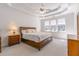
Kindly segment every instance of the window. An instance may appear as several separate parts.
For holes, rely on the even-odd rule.
[[[51,30],[52,32],[56,32],[56,20],[51,20],[50,22]]]
[[[57,23],[58,21],[58,31],[60,32],[64,32],[65,30],[66,25],[65,24],[65,19],[63,17],[62,19],[58,19]]]
[[[51,20],[50,23],[50,25],[56,25],[56,20]]]
[[[44,26],[49,26],[49,21],[45,21],[44,24]]]
[[[46,21],[44,21],[44,31],[48,31],[46,32],[52,31],[50,29],[50,27],[51,29],[50,24],[48,20]]]
[[[41,30],[48,32],[64,32],[66,28],[65,18],[60,18],[62,19],[58,19],[48,20],[42,20],[41,26]]]

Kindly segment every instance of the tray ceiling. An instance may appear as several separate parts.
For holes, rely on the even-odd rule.
[[[7,4],[4,3],[2,4],[0,4],[0,7],[5,7],[3,6],[16,9],[21,12],[29,13],[36,16],[46,16],[47,17],[48,16],[57,15],[65,13],[69,12],[68,11],[71,7],[72,6],[75,4],[60,3],[5,3]],[[41,13],[40,8],[42,8],[43,7],[46,11],[43,13]],[[44,6],[40,5],[43,4],[44,4]]]

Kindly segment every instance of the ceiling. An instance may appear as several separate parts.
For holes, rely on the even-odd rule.
[[[68,4],[59,4],[59,3],[45,3],[45,4],[43,2],[44,6],[43,7],[41,6],[41,3],[27,3],[27,4],[22,3],[22,4],[8,4],[11,7],[17,8],[17,9],[25,11],[25,12],[27,11],[37,15],[37,14],[41,16],[40,14],[42,14],[40,10],[41,7],[43,8],[46,9],[46,12],[43,14],[46,15],[46,16],[49,15],[49,14],[54,13],[54,14],[59,12],[65,12],[63,10],[67,11],[65,9],[67,9]],[[47,10],[48,9],[48,10]]]
[[[21,12],[30,13],[31,15],[38,16],[42,16],[40,17],[44,16],[49,17],[47,16],[51,16],[54,15],[52,16],[57,15],[64,14],[68,12],[71,7],[72,9],[72,6],[77,5],[79,4],[73,4],[61,3],[5,3],[7,4],[3,3],[5,4],[0,4],[0,7],[3,6],[16,9]],[[45,12],[43,14],[40,10],[40,8],[44,8],[45,10]],[[43,4],[44,6],[41,5]]]

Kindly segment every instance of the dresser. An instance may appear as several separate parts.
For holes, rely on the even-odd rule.
[[[21,41],[20,35],[9,35],[8,38],[8,45],[11,46],[17,44],[19,44]]]
[[[68,47],[68,56],[79,56],[79,37],[76,35],[69,35],[68,40],[68,45],[67,43]]]

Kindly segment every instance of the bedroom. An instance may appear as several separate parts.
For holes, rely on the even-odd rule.
[[[63,3],[44,3],[46,4],[40,3],[15,3],[11,4],[13,3],[0,3],[0,29],[1,40],[2,52],[0,54],[3,55],[34,55],[30,53],[34,53],[36,55],[59,55],[57,56],[62,55],[67,55],[67,35],[70,34],[76,35],[77,33],[77,22],[76,18],[77,20],[77,15],[79,10],[78,8],[79,4],[75,3],[69,4],[65,3],[61,4]],[[28,45],[22,43],[9,47],[8,44],[9,42],[8,41],[9,33],[10,35],[13,34],[19,34],[19,27],[35,27],[37,32],[43,31],[44,33],[45,27],[43,26],[46,20],[47,20],[46,24],[44,25],[48,25],[47,30],[45,30],[51,33],[52,33],[53,40],[52,41],[56,40],[55,41],[54,43],[52,42],[51,44],[51,42],[47,45],[41,50],[40,49],[40,53],[38,50],[34,49],[33,48],[28,46]],[[58,31],[59,22],[61,24],[61,23],[64,25],[61,29],[61,25],[60,28]],[[43,8],[45,9],[44,13],[45,12],[49,14],[46,14],[46,16],[42,13],[40,12],[44,12],[43,11],[42,7]],[[17,49],[21,48],[22,49],[21,45],[22,47],[23,45],[24,50],[23,48],[24,51],[21,51]],[[54,48],[55,47],[55,43],[57,47],[55,48],[54,49],[54,51],[51,50],[53,50],[52,46],[53,47],[52,45],[54,45]],[[25,50],[27,50],[26,53],[24,54],[20,54],[23,52],[25,52]],[[51,29],[48,28],[51,27],[50,24],[52,25],[53,28]],[[47,49],[48,47],[49,49],[44,51],[45,47]],[[56,52],[57,49],[61,50]],[[15,32],[14,33],[12,32],[11,31],[11,30]],[[62,46],[57,46],[60,44]],[[50,51],[51,52],[46,52],[46,51]],[[18,53],[13,53],[16,52]],[[42,19],[43,18],[45,19]],[[65,21],[62,21],[63,20]]]

